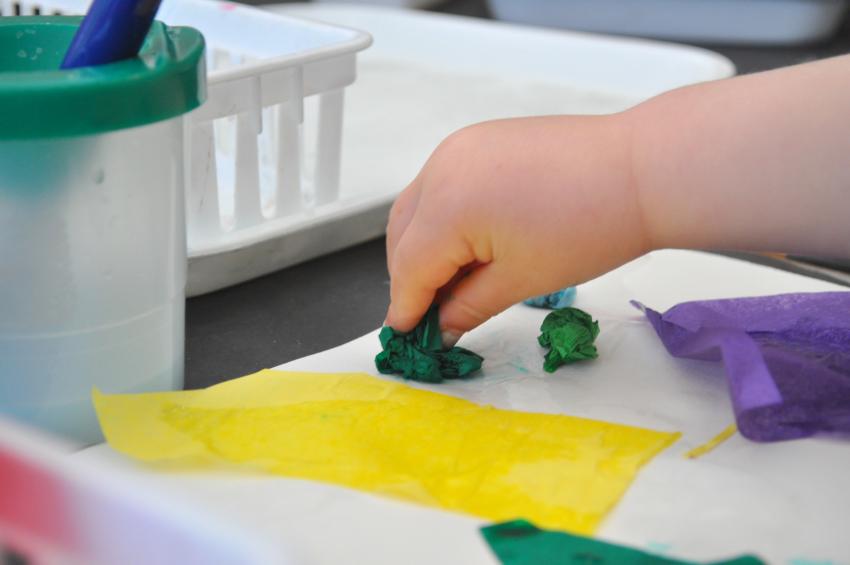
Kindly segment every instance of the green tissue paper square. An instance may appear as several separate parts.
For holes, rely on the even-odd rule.
[[[516,520],[480,528],[482,535],[502,565],[698,565],[694,562],[667,558],[637,550],[563,532],[543,530],[524,520]],[[750,556],[745,556],[713,563],[713,565],[765,565],[760,559]]]

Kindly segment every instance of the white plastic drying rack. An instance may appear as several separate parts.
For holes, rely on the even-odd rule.
[[[340,199],[339,187],[344,89],[356,79],[356,53],[372,44],[371,36],[361,31],[266,12],[242,5],[210,0],[164,0],[156,18],[170,25],[187,25],[201,30],[207,42],[208,98],[203,106],[186,117],[186,211],[189,260],[188,294],[194,295],[215,290],[382,234],[391,195],[382,195],[378,203],[368,196]],[[0,0],[0,15],[63,15],[84,14],[90,0]],[[247,257],[249,265],[232,257],[242,249],[254,246],[254,252]],[[340,228],[340,223],[355,216],[356,234]]]

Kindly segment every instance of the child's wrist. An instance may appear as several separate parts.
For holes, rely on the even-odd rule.
[[[625,173],[625,182],[622,189],[624,197],[632,200],[634,213],[637,218],[635,224],[638,232],[632,235],[638,244],[640,255],[664,246],[658,243],[658,237],[653,224],[653,217],[646,192],[646,152],[641,151],[642,128],[645,121],[641,112],[637,111],[637,107],[611,116],[617,123],[616,127],[622,131],[617,137],[622,140],[623,147],[620,152]]]

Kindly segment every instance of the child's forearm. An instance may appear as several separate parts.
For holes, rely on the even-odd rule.
[[[632,126],[633,180],[639,195],[645,228],[653,247],[678,247],[783,251],[832,256],[850,256],[850,55],[814,63],[685,88],[657,97],[623,115]]]

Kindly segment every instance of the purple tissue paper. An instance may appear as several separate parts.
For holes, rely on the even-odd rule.
[[[662,314],[634,303],[643,310],[667,349],[675,357],[717,361],[722,359],[726,370],[732,403],[740,433],[752,440],[766,442],[806,437],[821,432],[850,433],[850,292],[822,292],[688,302],[679,304]]]

